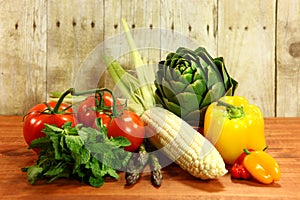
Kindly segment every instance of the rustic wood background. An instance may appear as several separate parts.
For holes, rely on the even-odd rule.
[[[91,51],[100,43],[107,39],[122,33],[121,18],[125,18],[133,30],[141,28],[153,29],[157,28],[175,31],[196,41],[201,46],[206,47],[213,57],[223,56],[228,70],[233,77],[239,81],[239,87],[236,94],[246,96],[250,102],[259,106],[266,117],[277,116],[300,116],[300,0],[159,0],[16,0],[0,0],[0,9],[0,115],[23,115],[32,105],[45,101],[50,91],[63,91],[73,86],[80,65]]]

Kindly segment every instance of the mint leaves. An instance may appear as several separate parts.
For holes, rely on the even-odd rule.
[[[46,128],[42,131],[47,135],[45,137],[34,140],[31,143],[30,148],[39,148],[40,150],[37,162],[33,165],[28,167],[22,168],[22,171],[27,172],[28,179],[29,183],[33,184],[40,179],[48,179],[48,183],[60,178],[74,178],[96,187],[100,187],[104,184],[106,175],[107,176],[117,179],[119,178],[118,171],[124,169],[132,155],[132,153],[125,151],[123,147],[130,145],[130,142],[125,137],[109,138],[107,136],[107,131],[100,121],[99,125],[99,131],[92,128],[82,127],[79,125],[75,127],[71,127],[71,123],[68,122],[61,128],[51,125],[45,124]]]

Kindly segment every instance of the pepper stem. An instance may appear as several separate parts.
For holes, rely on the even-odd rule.
[[[244,149],[245,154],[248,155],[250,154],[250,151],[248,149]]]
[[[262,151],[266,151],[268,147],[267,145]]]
[[[234,106],[225,102],[219,100],[218,102],[217,100],[217,106],[222,106],[226,107],[226,111],[227,111],[226,113],[228,118],[230,119],[235,118],[240,118],[246,115],[245,114],[243,107],[241,105],[240,107]]]

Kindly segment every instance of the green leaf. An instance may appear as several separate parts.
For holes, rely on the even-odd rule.
[[[66,122],[62,127],[62,129],[70,129],[72,126],[72,122],[70,121],[68,122]]]
[[[50,125],[45,123],[44,126],[45,124],[45,128],[41,131],[45,133],[46,133],[46,134],[50,132],[50,133],[55,132],[63,132],[63,129],[59,128],[58,127],[54,125]]]
[[[51,142],[49,138],[47,137],[41,137],[39,138],[38,138],[34,140],[32,140],[29,147],[30,149],[35,148],[47,148],[45,147],[51,145]]]
[[[92,172],[95,177],[101,177],[102,175],[102,173],[99,162],[95,157],[92,157],[91,161],[86,164],[85,167],[89,169],[91,169]]]
[[[62,151],[62,152],[66,151],[66,147],[65,144],[66,146],[65,141],[65,137],[61,137],[60,140],[59,145],[60,143],[60,147]]]
[[[71,174],[70,170],[67,169],[65,170],[56,176],[55,176],[48,181],[48,183],[52,182],[57,179],[62,178],[70,178]]]
[[[87,164],[85,163],[89,162],[90,158],[91,154],[90,156],[90,152],[89,150],[85,148],[81,148],[78,153],[72,152],[72,155],[74,159],[78,165],[81,164]]]
[[[131,144],[126,138],[121,137],[113,139],[108,139],[104,129],[99,131],[92,128],[86,128],[82,127],[79,132],[75,127],[71,127],[68,123],[63,126],[63,129],[56,129],[55,126],[50,125],[46,125],[45,131],[46,133],[46,137],[38,139],[33,142],[32,146],[42,146],[36,165],[28,167],[22,168],[22,172],[27,172],[28,180],[33,185],[37,179],[46,178],[51,182],[62,177],[68,178],[72,176],[82,181],[86,182],[95,187],[101,187],[104,183],[104,176],[109,175],[114,178],[118,178],[117,171],[112,167],[108,166],[102,169],[102,163],[91,155],[95,155],[102,159],[104,156],[104,161],[117,166],[124,166],[121,164],[126,164],[124,160],[127,160],[127,154],[122,147]],[[96,152],[91,153],[87,147],[89,147]]]
[[[27,172],[28,180],[30,184],[34,184],[36,180],[40,178],[42,174],[43,170],[43,168],[36,165],[35,165],[28,167]]]
[[[63,172],[65,167],[61,161],[58,165],[54,166],[46,171],[43,175],[48,176],[56,176]]]
[[[115,164],[113,163],[117,162],[116,156],[115,155],[113,151],[108,151],[103,154],[101,162],[106,165],[113,167],[115,167]]]
[[[98,177],[90,176],[89,179],[89,184],[94,187],[101,187],[104,183],[104,179],[102,177]]]
[[[77,154],[79,154],[80,150],[83,146],[83,142],[80,136],[68,135],[65,136],[65,141],[67,146],[70,150],[71,151]]]
[[[104,164],[102,164],[102,168],[103,176],[105,176],[107,174],[116,179],[120,178],[119,177],[119,176],[115,169],[112,168]]]
[[[62,153],[61,157],[62,155],[62,160],[64,160],[64,161],[69,163],[74,162],[74,160],[72,156],[73,155],[71,155],[67,153]]]
[[[120,136],[114,138],[112,137],[111,136],[110,140],[112,144],[113,145],[117,147],[123,147],[130,146],[131,144],[131,143],[127,138]]]
[[[93,153],[97,153],[101,154],[108,151],[111,151],[112,148],[116,148],[111,145],[112,144],[106,143],[96,143],[94,144],[89,144],[85,147],[88,149]]]
[[[82,129],[78,130],[78,134],[83,142],[86,143],[96,142],[97,138],[100,134],[100,132],[95,129],[94,129],[90,127],[83,127]]]
[[[50,137],[51,142],[52,140],[52,144],[55,154],[55,159],[61,159],[62,156],[61,155],[62,150],[61,152],[60,141],[60,137],[62,136],[58,135],[53,135],[51,136]]]

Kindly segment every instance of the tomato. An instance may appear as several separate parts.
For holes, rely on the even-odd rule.
[[[83,124],[84,126],[89,127],[92,125],[96,117],[96,112],[95,108],[96,104],[95,101],[95,97],[93,96],[89,96],[80,104],[78,108],[77,115],[78,122]]]
[[[108,128],[110,125],[112,121],[112,118],[110,114],[105,114],[100,112],[99,111],[96,115],[97,118],[101,118],[102,120],[103,125],[108,129]],[[93,128],[97,129],[96,121],[95,120],[92,126]]]
[[[57,113],[51,113],[51,110],[47,113],[46,111],[48,107],[44,104],[38,104],[30,109],[28,114],[24,117],[23,128],[23,135],[25,140],[28,145],[30,145],[31,141],[38,138],[43,137],[46,135],[41,130],[45,128],[44,124],[46,123],[52,125],[56,125],[57,127],[61,127],[64,123],[68,122],[72,122],[73,126],[75,126],[77,122],[76,118],[73,115],[73,111],[70,107],[69,109],[67,104],[62,103],[59,108],[59,112]],[[49,102],[48,104],[52,110],[53,109],[55,108],[56,102]],[[38,153],[39,149],[33,149],[34,151]],[[67,108],[68,108],[64,113],[63,110]]]
[[[113,99],[111,94],[109,93],[104,93],[104,94],[101,98],[103,98],[104,106],[103,106],[99,108],[95,101],[95,96],[90,96],[85,99],[79,106],[78,108],[77,115],[78,122],[83,124],[84,126],[88,127],[92,127],[99,112],[101,112],[101,109],[111,109],[111,108],[113,105]],[[121,104],[119,100],[116,100],[116,102],[118,107],[118,109]],[[100,102],[100,98],[101,97],[96,97],[98,98],[97,101]]]
[[[137,150],[143,142],[145,135],[145,130],[143,122],[139,116],[135,113],[127,110],[123,110],[122,114],[119,116],[111,118],[109,115],[105,114],[98,114],[98,118],[99,117],[102,119],[103,125],[107,127],[108,131],[108,137],[116,137],[121,136],[127,138],[131,143],[131,145],[124,148],[127,151],[133,152]],[[94,122],[94,127],[96,127]]]

